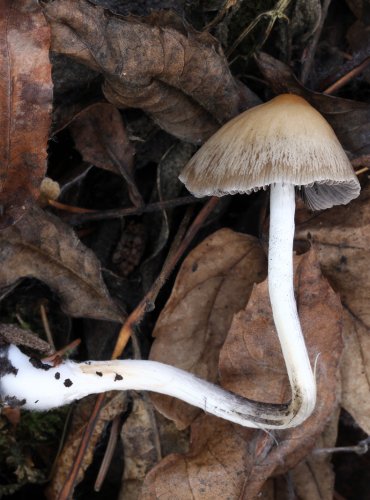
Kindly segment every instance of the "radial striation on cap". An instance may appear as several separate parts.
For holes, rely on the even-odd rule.
[[[299,188],[302,196],[309,208],[316,210],[329,208],[335,205],[347,203],[359,195],[360,185],[347,156],[332,129],[323,116],[301,97],[289,94],[283,94],[266,103],[246,111],[225,124],[203,145],[186,166],[181,174],[180,179],[195,196],[202,196],[247,193],[265,188],[274,183],[293,184]]]

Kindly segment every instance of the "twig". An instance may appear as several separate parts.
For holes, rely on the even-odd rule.
[[[216,197],[212,197],[201,210],[196,218],[193,222],[176,252],[174,252],[170,259],[166,261],[160,274],[149,291],[139,304],[129,316],[120,331],[112,357],[114,359],[118,358],[122,353],[127,344],[133,330],[142,320],[146,312],[152,311],[154,307],[154,302],[160,290],[190,243],[201,227],[204,221],[213,210],[220,200]]]
[[[370,440],[370,436],[365,439],[361,441],[356,445],[352,446],[339,447],[325,448],[321,448],[313,450],[313,454],[329,454],[342,452],[347,453],[355,453],[359,455],[366,454],[369,450]]]
[[[153,309],[155,299],[164,283],[182,255],[208,216],[219,202],[218,198],[212,197],[202,209],[194,220],[178,248],[166,262],[160,274],[149,291],[143,299],[129,316],[120,331],[112,355],[112,359],[119,357],[123,351],[134,329],[142,320],[146,312]],[[76,479],[89,443],[90,437],[93,431],[105,398],[104,392],[97,397],[91,416],[84,431],[79,448],[69,475],[59,495],[58,500],[68,500],[73,490]]]
[[[222,8],[219,9],[216,15],[203,29],[203,31],[209,31],[220,22],[227,13],[238,1],[239,0],[226,0]]]
[[[57,200],[48,199],[48,204],[53,207],[58,209],[73,213],[83,214],[88,213],[95,213],[96,211],[94,210],[80,207],[69,205],[56,201]]]
[[[105,398],[105,394],[103,393],[98,395],[90,417],[85,428],[73,465],[60,493],[57,500],[67,500],[71,497],[76,479],[89,443],[90,437],[93,432],[95,426],[99,416],[100,411],[104,403]]]
[[[121,420],[121,416],[117,415],[113,420],[111,428],[108,443],[104,455],[94,486],[94,491],[99,492],[104,481],[112,459],[117,442],[120,428]]]
[[[230,56],[238,46],[244,39],[257,25],[263,18],[270,18],[263,40],[260,44],[262,47],[269,35],[277,19],[284,19],[290,21],[284,13],[289,5],[291,0],[278,0],[278,1],[274,8],[268,11],[266,11],[258,15],[242,32],[238,37],[231,47],[226,53],[227,58],[231,57]]]
[[[356,171],[355,170],[355,174],[358,176],[369,171],[369,167],[364,167],[360,169]]]
[[[72,216],[69,220],[70,225],[77,225],[89,221],[112,219],[121,218],[132,215],[140,215],[144,213],[153,212],[175,207],[199,202],[200,200],[192,196],[186,196],[184,197],[151,203],[141,207],[135,207],[115,209],[99,211],[92,211],[89,213],[84,213],[80,215]]]
[[[40,304],[40,313],[43,326],[47,339],[48,342],[54,351],[56,350],[55,345],[49,323],[44,304]]]
[[[301,74],[301,81],[304,85],[307,80],[309,73],[310,73],[317,47],[318,41],[319,41],[324,24],[331,1],[332,0],[324,0],[321,11],[321,18],[313,37],[311,42],[306,52],[305,59]]]
[[[352,79],[361,73],[370,63],[370,57],[367,57],[362,63],[352,69],[323,91],[324,93],[328,94],[332,94],[337,91],[341,88]]]

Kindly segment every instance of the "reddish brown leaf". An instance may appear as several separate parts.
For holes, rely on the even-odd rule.
[[[58,219],[34,206],[17,224],[4,230],[0,234],[0,288],[6,287],[25,277],[34,277],[48,284],[60,297],[62,306],[67,314],[114,321],[122,321],[123,315],[110,297],[103,281],[99,262],[91,250],[85,247],[78,239],[73,230]]]
[[[217,381],[219,353],[228,331],[234,314],[246,305],[254,283],[263,280],[266,275],[266,262],[264,253],[257,239],[251,236],[234,232],[228,229],[222,229],[207,238],[187,256],[179,272],[170,298],[160,315],[153,333],[156,339],[152,347],[150,359],[161,361],[184,369],[210,381]],[[154,394],[152,398],[157,409],[169,418],[173,419],[179,428],[187,427],[200,411],[176,399]]]
[[[268,434],[261,430],[246,429],[209,416],[202,416],[193,424],[190,452],[185,455],[169,455],[148,474],[141,499],[155,498],[202,499],[256,498],[265,482],[271,475],[280,474],[292,468],[308,454],[337,406],[337,373],[342,346],[341,333],[341,306],[338,298],[321,274],[316,254],[312,251],[295,259],[295,282],[299,312],[312,364],[320,352],[317,367],[318,399],[314,414],[298,428]],[[226,387],[245,396],[260,400],[280,402],[286,401],[289,396],[289,385],[286,379],[284,364],[272,319],[266,281],[255,287],[246,309],[235,316],[220,357],[221,375]]]
[[[335,289],[339,292],[345,309],[344,330],[345,349],[342,361],[342,379],[343,389],[342,404],[345,409],[350,412],[361,427],[370,434],[370,328],[369,302],[370,292],[370,272],[368,258],[370,243],[370,190],[369,185],[361,194],[359,198],[355,200],[348,206],[336,207],[327,211],[314,215],[303,209],[297,213],[298,222],[296,230],[296,238],[298,242],[304,242],[308,237],[315,242],[323,271]]]
[[[182,139],[198,144],[209,137],[218,127],[220,122],[227,121],[242,110],[258,102],[256,96],[232,77],[226,60],[216,40],[206,33],[198,33],[186,29],[174,15],[164,13],[154,14],[148,18],[118,17],[84,0],[57,0],[46,4],[45,11],[51,25],[53,38],[53,50],[70,56],[104,74],[105,80],[103,89],[108,101],[119,107],[138,107],[149,113],[163,129]]]
[[[77,148],[85,161],[91,163],[97,167],[108,170],[116,174],[123,176],[127,183],[131,200],[135,206],[139,206],[144,203],[134,181],[134,149],[129,140],[119,112],[114,106],[106,103],[97,103],[86,108],[76,115],[70,126],[71,132]]]
[[[0,162],[1,166],[0,177],[0,205],[1,209],[0,228],[12,224],[24,214],[31,203],[38,197],[40,184],[46,171],[46,150],[51,119],[52,86],[51,77],[51,66],[49,60],[50,33],[44,17],[36,1],[28,0],[0,0],[0,72],[1,76],[0,95]]]

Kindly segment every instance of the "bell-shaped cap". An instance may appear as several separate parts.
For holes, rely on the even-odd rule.
[[[360,185],[347,156],[331,127],[319,112],[301,97],[289,94],[283,94],[266,103],[250,109],[231,120],[218,130],[199,150],[192,158],[179,177],[190,192],[199,197],[212,195],[219,196],[226,194],[249,193],[276,183],[293,184],[301,189],[301,194],[309,208],[315,210],[329,208],[334,205],[347,203],[359,195]]]

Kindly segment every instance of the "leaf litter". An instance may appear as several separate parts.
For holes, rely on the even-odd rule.
[[[189,452],[185,455],[169,455],[148,474],[141,499],[160,498],[165,490],[167,497],[186,498],[255,498],[270,475],[281,474],[298,464],[312,449],[339,403],[339,361],[342,350],[341,323],[342,308],[338,297],[322,276],[315,252],[311,251],[295,259],[295,283],[298,309],[312,365],[318,356],[317,366],[318,402],[313,415],[301,425],[292,429],[270,433],[260,430],[245,429],[206,415],[201,416],[193,423]],[[274,326],[266,281],[255,286],[246,308],[235,315],[220,354],[219,368],[221,384],[226,388],[251,399],[268,402],[281,403],[290,399],[290,389],[280,348]],[[180,482],[183,488],[179,494]]]
[[[262,6],[245,2],[185,3],[178,1],[127,3],[122,7],[112,0],[52,0],[39,3],[34,0],[1,1],[0,42],[2,77],[0,92],[1,123],[6,133],[0,143],[2,161],[0,257],[2,297],[12,292],[17,305],[17,282],[31,276],[47,284],[69,316],[84,318],[72,323],[73,337],[84,336],[79,358],[90,352],[108,356],[117,325],[100,321],[123,322],[122,302],[133,308],[156,279],[179,226],[190,219],[191,211],[160,207],[164,200],[181,197],[182,187],[175,178],[196,148],[190,143],[200,144],[223,123],[241,111],[272,97],[277,92],[292,92],[303,96],[329,119],[355,167],[364,173],[369,165],[368,66],[367,8],[365,2],[347,2],[353,14],[338,0],[326,11],[327,2],[271,2]],[[301,209],[297,215],[297,249],[306,251],[312,241],[314,250],[296,258],[297,272],[296,285],[312,362],[320,351],[317,368],[320,398],[316,413],[300,428],[271,434],[246,429],[212,418],[172,399],[154,397],[155,405],[181,428],[191,425],[191,437],[151,410],[147,397],[118,395],[106,403],[74,484],[83,480],[78,492],[90,498],[89,474],[83,474],[93,459],[95,445],[103,441],[108,421],[124,412],[127,418],[122,435],[126,468],[122,475],[122,458],[110,470],[116,472],[117,495],[126,498],[187,498],[262,497],[284,499],[293,493],[303,499],[327,498],[344,491],[342,473],[334,480],[328,455],[318,455],[313,448],[335,446],[339,402],[352,416],[352,429],[358,425],[369,434],[369,388],[368,275],[366,261],[368,187],[353,205],[313,215]],[[264,194],[255,194],[247,199],[235,197],[220,204],[196,241],[204,241],[187,256],[173,283],[171,278],[156,302],[156,311],[139,319],[141,336],[127,350],[125,356],[146,357],[155,323],[152,357],[186,368],[241,394],[269,401],[287,401],[290,395],[279,347],[274,334],[267,295],[265,258],[258,239],[245,233],[258,234]],[[48,175],[62,184],[61,203],[103,208],[137,206],[159,200],[159,212],[112,221],[79,223],[76,233],[54,215],[39,201],[39,187],[45,175],[47,152],[49,157]],[[73,425],[56,465],[48,496],[54,498],[64,490],[65,481],[76,468],[76,454],[92,406],[77,405],[80,422]],[[6,479],[1,491],[15,492],[25,481],[41,482],[45,476],[36,465],[52,453],[38,448],[36,462],[24,455],[25,464],[18,465],[13,449],[11,459],[17,478]],[[39,345],[14,324],[1,325],[11,340]],[[225,56],[238,38],[258,18],[258,29],[234,48],[229,62]],[[56,417],[31,415],[36,428],[47,426]],[[288,17],[272,21],[258,16],[268,10]],[[102,279],[102,270],[115,284],[109,293]],[[324,274],[338,295],[334,294],[319,272],[316,251]],[[55,133],[47,151],[52,109]],[[56,95],[52,104],[51,68],[53,64]],[[362,492],[359,480],[352,486],[356,500]],[[22,319],[18,311],[5,310],[6,317]],[[338,93],[338,98],[317,92],[326,88]],[[130,237],[131,228],[139,228],[140,241]],[[344,349],[337,378],[343,326]],[[69,217],[58,209],[53,211],[68,223]],[[9,416],[16,426],[27,420]],[[259,46],[274,55],[254,51]],[[54,54],[49,60],[50,35]],[[342,313],[337,299],[340,294],[344,309]],[[85,174],[73,178],[74,169]],[[310,323],[305,311],[312,307]],[[95,249],[96,256],[81,241]]]

